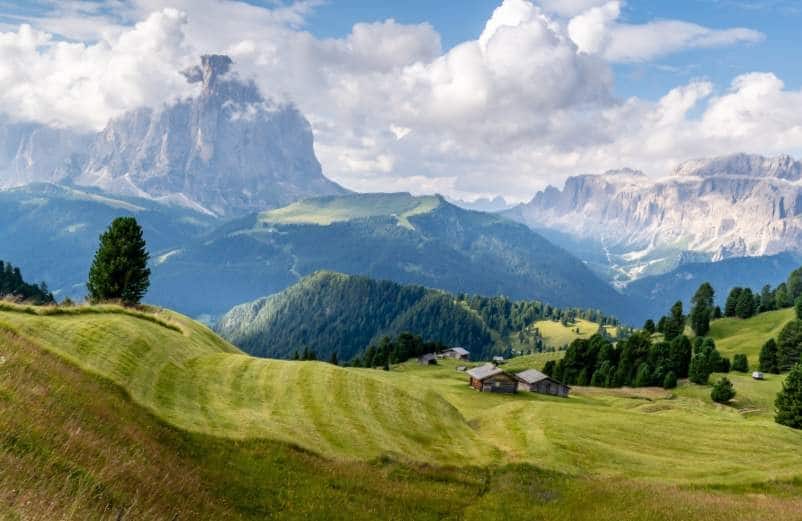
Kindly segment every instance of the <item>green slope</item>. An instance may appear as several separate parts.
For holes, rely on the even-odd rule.
[[[190,431],[232,438],[266,438],[288,442],[332,457],[371,458],[386,454],[414,455],[446,464],[467,456],[485,462],[491,453],[490,446],[482,443],[455,409],[437,395],[411,395],[403,388],[384,384],[373,371],[348,370],[321,363],[297,363],[253,358],[242,354],[205,327],[176,314],[162,311],[155,315],[125,312],[113,307],[80,308],[69,314],[37,315],[37,310],[4,306],[0,314],[0,327],[28,338],[88,370],[121,385],[133,399],[173,425]]]
[[[5,305],[0,313],[0,467],[11,471],[0,472],[0,517],[31,519],[116,519],[121,510],[130,519],[230,519],[286,518],[291,519],[457,519],[664,520],[697,517],[707,519],[800,519],[801,433],[774,424],[767,413],[752,414],[712,404],[701,387],[680,388],[675,395],[656,389],[626,390],[576,389],[568,400],[534,395],[499,396],[472,391],[452,360],[430,368],[407,363],[388,371],[342,369],[318,363],[264,361],[244,356],[203,326],[170,312],[130,312],[111,307],[58,310],[37,310]],[[740,400],[752,407],[764,405],[771,391],[736,382]],[[76,368],[86,369],[103,378],[91,377]]]
[[[751,366],[757,366],[760,349],[769,338],[777,338],[784,325],[795,318],[793,307],[776,311],[762,313],[748,319],[726,318],[711,322],[710,336],[715,339],[717,348],[726,356],[731,357],[735,354],[742,353],[747,355]]]

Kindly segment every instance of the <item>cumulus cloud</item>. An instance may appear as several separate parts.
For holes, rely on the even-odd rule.
[[[48,15],[0,36],[0,110],[16,118],[95,128],[122,111],[143,105],[157,106],[168,99],[193,93],[178,71],[195,62],[200,53],[223,52],[233,55],[239,74],[253,78],[267,95],[296,103],[314,126],[317,153],[328,175],[353,189],[375,191],[406,190],[418,193],[440,192],[462,199],[501,194],[512,200],[524,200],[548,183],[559,184],[566,175],[631,165],[658,176],[682,159],[740,151],[772,153],[802,150],[802,93],[787,89],[779,78],[768,73],[739,76],[724,92],[708,81],[696,81],[674,88],[657,101],[614,98],[611,61],[638,61],[689,48],[755,41],[761,36],[741,29],[713,30],[685,22],[663,21],[631,26],[621,21],[621,2],[585,0],[549,1],[503,0],[476,37],[443,51],[439,34],[428,24],[405,25],[392,20],[356,24],[344,38],[319,39],[303,29],[304,19],[317,2],[302,2],[269,9],[242,2],[218,0],[173,0],[177,9],[162,9],[159,0],[115,0],[114,18],[102,10],[78,13],[60,32],[57,17]]]
[[[655,21],[644,24],[628,24],[618,22],[621,12],[622,2],[616,0],[592,7],[571,18],[568,24],[568,31],[571,38],[582,52],[594,54],[603,54],[606,59],[615,62],[630,62],[645,61],[688,49],[718,47],[742,43],[755,43],[764,40],[764,35],[757,31],[745,28],[736,28],[717,30],[684,21],[670,20]]]
[[[113,38],[89,45],[58,40],[50,34],[24,24],[15,32],[0,33],[0,110],[18,119],[44,122],[53,125],[99,128],[111,117],[136,106],[152,105],[186,94],[190,89],[179,71],[189,63],[181,29],[187,14],[173,9],[166,9],[152,14],[129,30]]]

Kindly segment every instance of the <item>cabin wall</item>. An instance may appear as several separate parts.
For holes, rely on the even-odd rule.
[[[509,393],[511,394],[516,392],[517,388],[517,381],[509,376],[503,374],[499,374],[485,379],[482,383],[482,391],[486,392]]]

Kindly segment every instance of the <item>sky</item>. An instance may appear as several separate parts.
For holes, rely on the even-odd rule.
[[[109,119],[141,106],[156,107],[194,92],[179,73],[205,53],[227,53],[234,59],[236,74],[255,80],[266,97],[297,105],[310,121],[315,135],[315,150],[327,175],[353,190],[440,193],[467,200],[501,195],[512,201],[525,201],[549,184],[560,187],[567,176],[630,167],[659,178],[687,159],[738,153],[802,155],[802,70],[800,66],[802,4],[785,0],[485,0],[380,2],[363,0],[234,1],[226,0],[46,0],[19,2],[0,0],[0,113],[9,119],[99,131]]]

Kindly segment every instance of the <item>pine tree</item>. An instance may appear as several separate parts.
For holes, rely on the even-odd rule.
[[[745,373],[749,371],[749,368],[747,356],[744,354],[736,354],[733,359],[732,368],[735,371]]]
[[[110,226],[100,237],[100,243],[90,270],[87,285],[90,301],[95,302],[118,300],[127,305],[137,305],[149,288],[150,271],[147,265],[149,258],[142,230],[134,217],[122,217],[114,220]]]
[[[746,319],[752,317],[754,314],[754,297],[751,289],[745,288],[740,292],[735,309],[735,316],[742,319]]]
[[[663,389],[672,389],[677,387],[677,376],[673,371],[669,371],[666,375],[663,381]]]
[[[789,373],[783,384],[782,390],[777,396],[775,403],[775,421],[780,424],[797,429],[802,428],[802,364],[796,364]]]
[[[740,295],[744,288],[734,287],[730,292],[726,301],[724,311],[724,315],[727,317],[736,317],[736,309]]]
[[[800,362],[800,358],[802,355],[802,320],[794,320],[785,325],[778,336],[777,345],[777,365],[780,371],[785,371],[789,370],[795,365]]]
[[[800,298],[797,298],[794,304],[796,318],[802,320],[802,297],[798,297]]]
[[[779,374],[780,372],[778,361],[778,349],[776,341],[774,339],[770,339],[762,346],[759,356],[759,370],[768,373]]]
[[[711,392],[711,399],[718,403],[728,403],[736,394],[733,386],[729,379],[723,376],[719,381],[715,383]]]
[[[639,366],[634,382],[634,387],[645,387],[651,385],[651,378],[652,374],[649,365],[644,362]]]
[[[333,351],[329,360],[329,363],[336,366],[340,364],[339,363],[338,356],[336,351]]]
[[[650,334],[654,334],[656,331],[656,327],[654,321],[651,319],[649,319],[644,323],[643,330]]]

